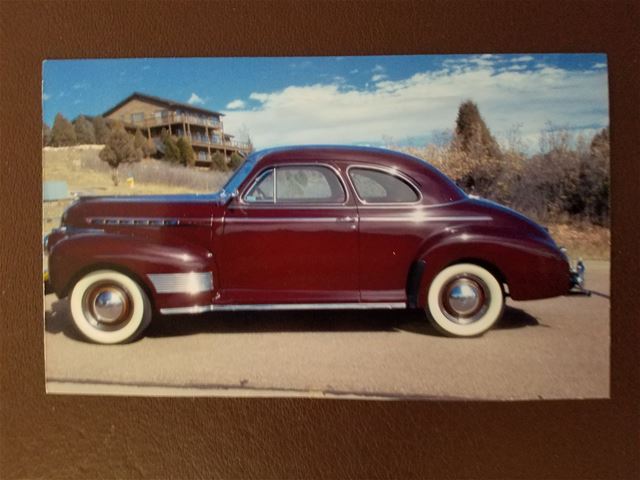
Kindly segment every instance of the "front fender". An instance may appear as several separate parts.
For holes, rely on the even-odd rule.
[[[466,262],[478,264],[489,270],[502,282],[507,284],[510,296],[516,300],[527,300],[551,297],[566,294],[570,287],[570,272],[568,262],[562,253],[553,245],[541,238],[520,235],[518,231],[491,231],[489,228],[487,232],[459,232],[452,234],[443,233],[424,246],[417,260],[425,263],[424,271],[420,281],[417,298],[419,306],[425,307],[428,287],[436,275],[443,269],[452,264]]]
[[[91,232],[87,233],[74,233],[61,238],[49,250],[49,275],[52,288],[58,297],[65,297],[78,279],[88,271],[98,268],[113,268],[134,274],[149,292],[154,292],[153,287],[147,275],[153,273],[214,272],[213,254],[205,248],[194,244],[163,241],[116,233]]]

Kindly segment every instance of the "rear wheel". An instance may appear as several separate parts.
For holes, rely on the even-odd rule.
[[[466,337],[479,336],[491,328],[501,316],[504,308],[504,296],[502,288],[498,281],[489,271],[475,264],[463,263],[444,268],[432,281],[427,293],[427,312],[431,322],[436,329],[447,336]]]
[[[111,270],[100,270],[89,273],[76,283],[71,293],[70,304],[73,322],[80,333],[88,339],[96,343],[107,344],[125,343],[133,340],[141,334],[151,321],[152,311],[150,302],[144,290],[131,278],[119,272]]]

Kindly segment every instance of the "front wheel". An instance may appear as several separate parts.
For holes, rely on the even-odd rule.
[[[71,293],[70,305],[73,322],[82,335],[95,343],[108,344],[126,343],[138,337],[151,321],[152,309],[148,297],[142,288],[128,276],[114,270],[99,270],[87,274],[76,283]]]
[[[427,294],[427,313],[433,326],[442,333],[449,336],[462,337],[468,337],[479,336],[491,328],[501,316],[505,305],[503,290],[500,283],[489,271],[475,264],[463,263],[450,266],[439,272],[430,284]]]

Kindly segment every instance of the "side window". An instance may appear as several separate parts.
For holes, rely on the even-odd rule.
[[[276,203],[341,203],[345,201],[346,195],[342,184],[334,172],[330,168],[319,166],[293,166],[289,167],[276,167]]]
[[[251,203],[274,203],[274,176],[273,169],[270,169],[262,174],[254,183],[252,187],[251,186],[244,198],[245,201]]]
[[[349,170],[349,174],[359,197],[364,201],[368,203],[411,203],[419,200],[419,196],[415,189],[409,183],[402,179],[389,173],[377,170],[364,168],[353,168]]]

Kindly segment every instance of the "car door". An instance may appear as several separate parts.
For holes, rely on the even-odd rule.
[[[355,204],[337,170],[330,165],[308,164],[272,166],[260,171],[243,192],[229,204],[224,218],[222,255],[217,258],[220,268],[221,296],[217,302],[231,304],[333,303],[355,302],[359,301],[357,215]]]

